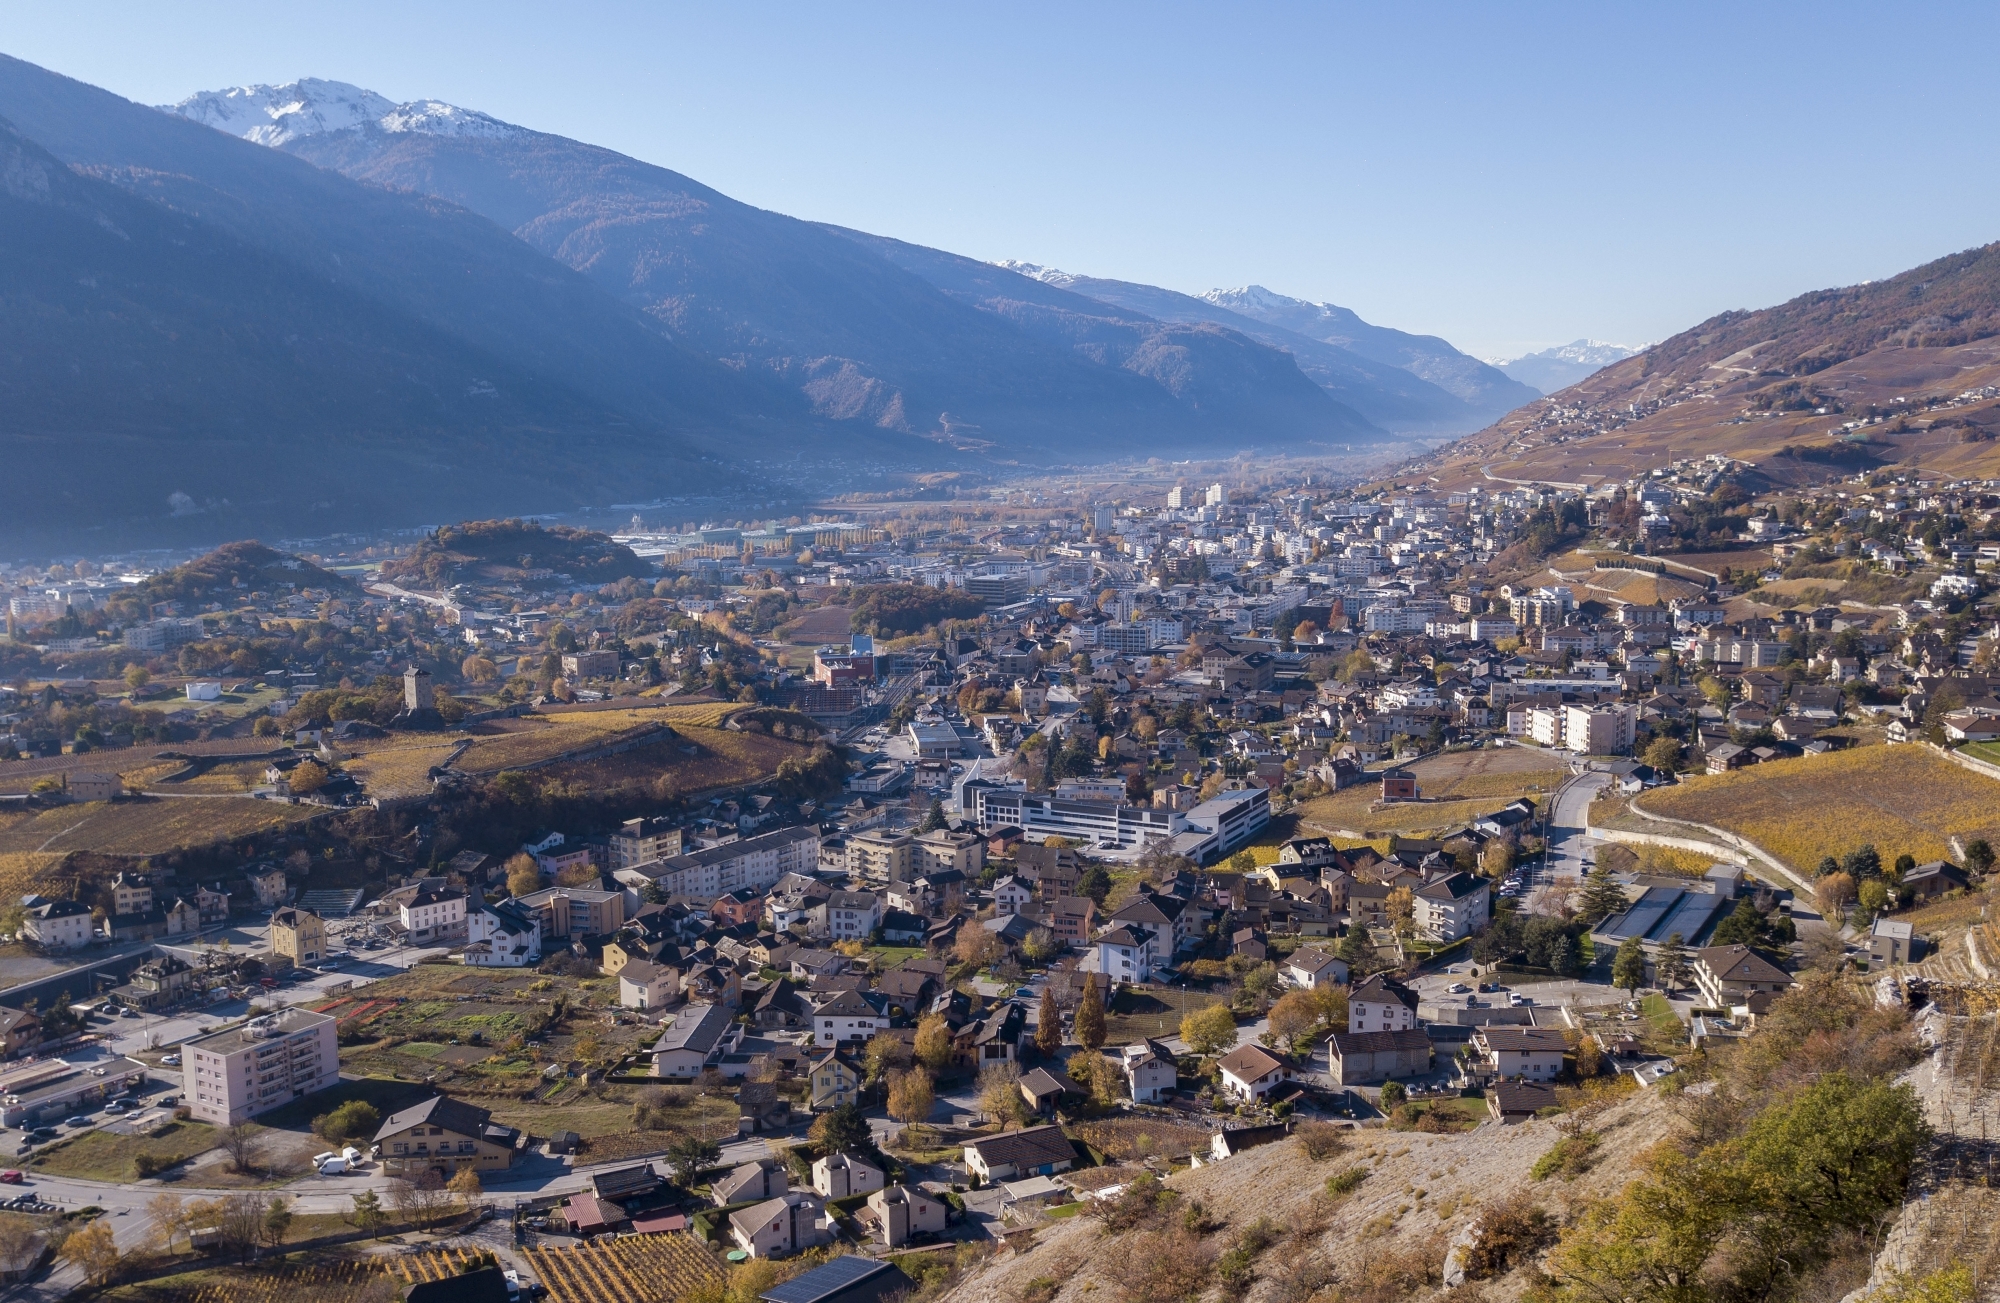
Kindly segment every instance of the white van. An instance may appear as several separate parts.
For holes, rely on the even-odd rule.
[[[350,1172],[350,1163],[345,1158],[334,1157],[319,1165],[317,1174],[324,1177],[345,1175]]]

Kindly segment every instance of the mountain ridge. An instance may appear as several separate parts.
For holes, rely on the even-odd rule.
[[[1671,460],[1717,455],[1752,463],[1769,481],[1802,483],[1884,466],[1973,479],[2000,476],[2000,242],[1943,256],[1889,278],[1803,293],[1769,308],[1721,312],[1405,467],[1453,485],[1499,480],[1597,485],[1638,475]]]

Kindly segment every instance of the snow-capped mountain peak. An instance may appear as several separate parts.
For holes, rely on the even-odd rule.
[[[1260,285],[1249,285],[1230,289],[1213,289],[1197,296],[1212,304],[1233,310],[1240,310],[1247,307],[1267,309],[1323,308],[1327,305],[1318,304],[1273,292]]]
[[[1052,267],[1004,258],[993,265],[1053,286],[1066,287],[1074,285],[1078,278],[1071,274]]]
[[[173,105],[159,106],[164,110],[264,145],[276,147],[306,136],[353,130],[457,136],[507,136],[524,130],[479,112],[430,99],[398,104],[375,92],[343,82],[308,78],[277,86],[260,84],[200,93]]]

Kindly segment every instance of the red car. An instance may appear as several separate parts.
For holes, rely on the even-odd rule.
[[[24,1176],[22,1171],[16,1170],[5,1170],[0,1172],[0,1183],[13,1184],[23,1184]]]

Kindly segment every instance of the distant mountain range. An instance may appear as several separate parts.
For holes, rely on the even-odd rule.
[[[1553,393],[1577,383],[1605,367],[1635,355],[1641,350],[1587,338],[1492,364],[1507,375],[1544,395]]]
[[[1940,477],[2000,477],[2000,243],[1941,258],[1884,280],[1811,292],[1769,309],[1725,312],[1599,371],[1414,464],[1443,485],[1531,480],[1592,486],[1623,480],[1670,462],[1713,454],[1751,463],[1765,483],[1803,483],[1890,465]]]
[[[1052,465],[1201,450],[1360,448],[1475,428],[1533,394],[1439,340],[1371,327],[1342,310],[1248,290],[1197,298],[1113,281],[1055,280],[749,207],[672,171],[433,100],[402,103],[325,80],[206,93],[160,111],[0,56],[0,385],[8,466],[37,488],[0,517],[0,546],[327,531],[708,495],[819,492],[884,471],[1005,464]]]

